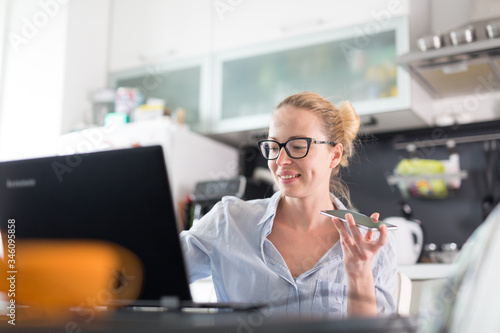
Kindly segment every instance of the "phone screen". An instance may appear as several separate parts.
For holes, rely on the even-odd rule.
[[[345,215],[349,213],[352,214],[357,225],[361,227],[370,230],[374,230],[372,231],[378,230],[381,225],[386,225],[388,230],[396,230],[397,226],[381,221],[377,223],[373,222],[371,218],[363,214],[347,210],[326,210],[324,211],[320,211],[321,214],[331,217],[337,217],[342,220],[346,222]]]

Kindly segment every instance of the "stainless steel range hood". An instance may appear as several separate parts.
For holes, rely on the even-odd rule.
[[[414,51],[398,58],[398,63],[408,67],[413,76],[429,93],[432,97],[437,98],[474,94],[489,93],[500,90],[500,38],[488,38],[485,31],[488,21],[492,22],[496,19],[470,23],[474,26],[476,33],[476,41],[455,46],[449,44],[441,48],[427,51]]]

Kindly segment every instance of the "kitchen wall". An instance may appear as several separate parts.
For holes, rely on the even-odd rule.
[[[48,15],[42,17],[38,14],[41,9],[35,1],[29,1],[17,2],[7,1],[5,5],[7,15],[6,20],[1,22],[5,25],[5,47],[1,48],[3,53],[2,98],[0,102],[1,119],[0,128],[0,152],[3,156],[14,158],[29,155],[39,151],[43,153],[48,150],[46,145],[58,136],[61,113],[60,109],[63,93],[63,87],[60,79],[63,75],[63,69],[61,65],[64,61],[63,54],[64,46],[63,35],[57,31],[66,29],[66,11],[61,11],[50,19],[50,25]],[[32,22],[40,19],[44,24],[44,29],[38,28]],[[27,140],[27,136],[39,139],[35,141]]]
[[[452,10],[454,15],[442,15],[432,17],[430,24],[431,30],[427,31],[439,33],[444,32],[462,25],[467,22],[489,18],[497,16],[497,13],[500,12],[500,2],[493,0],[441,0],[430,2],[430,8],[432,12],[442,13],[446,13]]]
[[[61,134],[72,130],[84,123],[89,124],[88,117],[91,108],[90,95],[93,90],[106,86],[107,72],[107,48],[109,1],[94,0],[78,1],[49,0],[45,1],[27,0],[19,1],[3,0],[2,4],[6,19],[0,22],[4,24],[3,43],[1,49],[3,61],[1,63],[0,98],[0,159],[4,160],[53,155],[56,151],[56,140]]]
[[[402,216],[400,204],[403,198],[396,187],[388,185],[386,177],[391,174],[399,161],[410,156],[406,150],[395,150],[393,144],[396,139],[405,142],[416,142],[436,138],[446,138],[492,134],[497,134],[500,122],[470,125],[443,127],[437,127],[421,130],[393,133],[388,133],[370,138],[365,138],[366,142],[362,146],[348,171],[343,174],[343,178],[349,185],[354,202],[359,209],[367,213],[375,211],[379,211],[383,217],[394,216]],[[409,197],[407,201],[413,209],[413,218],[420,220],[426,232],[426,243],[440,244],[454,242],[461,246],[484,218],[482,206],[484,199],[487,195],[486,166],[486,158],[484,146],[484,141],[458,144],[456,148],[460,157],[460,167],[467,172],[467,177],[462,180],[461,188],[444,199],[428,199]],[[445,160],[449,158],[450,151],[444,146],[431,146],[417,150],[417,156],[428,159]],[[498,177],[500,165],[497,158],[494,181],[494,195],[496,203],[500,198],[500,181]],[[497,145],[495,149],[497,156],[500,147]]]
[[[7,15],[7,0],[0,0],[0,45],[3,46],[5,42],[6,32],[5,34],[6,29]],[[4,65],[3,67],[4,52],[0,52],[0,101],[1,99],[2,88],[3,80],[3,71]],[[1,120],[1,112],[0,114],[0,122]]]

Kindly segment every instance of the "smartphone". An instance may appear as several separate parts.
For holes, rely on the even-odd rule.
[[[356,223],[359,227],[363,228],[368,230],[377,231],[381,225],[386,225],[388,230],[396,230],[397,226],[387,223],[380,221],[376,223],[369,217],[365,215],[355,212],[347,210],[326,210],[324,211],[320,211],[321,214],[331,217],[337,217],[342,220],[346,222],[345,215],[349,213],[353,216]]]

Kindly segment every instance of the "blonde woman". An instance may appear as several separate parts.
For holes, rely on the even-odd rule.
[[[346,215],[347,223],[318,214],[320,210],[345,209],[340,197],[350,206],[349,191],[338,177],[340,168],[348,165],[359,126],[359,118],[348,101],[338,108],[319,94],[305,92],[285,98],[275,109],[269,128],[269,137],[258,144],[279,189],[270,199],[243,201],[234,197],[225,197],[206,215],[189,230],[181,233],[190,282],[212,275],[218,301],[268,303],[275,313],[330,314],[341,316],[375,316],[380,313],[390,314],[396,310],[392,297],[397,267],[393,237],[383,225],[376,234],[359,230],[350,214]],[[370,216],[377,221],[379,215],[375,213]]]

